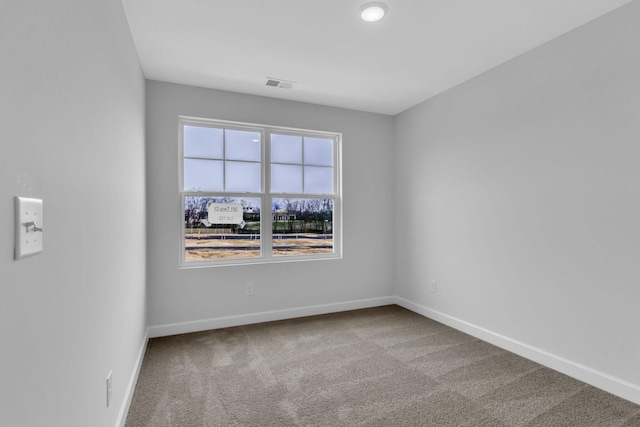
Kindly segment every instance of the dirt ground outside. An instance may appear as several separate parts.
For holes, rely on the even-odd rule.
[[[188,262],[223,259],[251,258],[260,257],[260,239],[253,237],[238,239],[232,237],[236,235],[226,235],[224,239],[199,234],[199,235],[185,235],[185,258]],[[297,235],[274,236],[273,243],[273,256],[282,256],[333,253],[333,239],[330,234],[320,239],[318,235]]]

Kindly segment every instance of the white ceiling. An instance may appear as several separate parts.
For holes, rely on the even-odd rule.
[[[386,0],[389,10],[387,16],[376,24],[359,20],[358,11],[364,0],[122,0],[146,77],[151,79],[386,114],[396,114],[631,1],[627,0]],[[291,90],[265,86],[267,76],[297,82]]]

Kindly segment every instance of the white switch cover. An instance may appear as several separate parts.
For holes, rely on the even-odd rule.
[[[15,197],[15,259],[18,260],[42,252],[43,246],[43,201],[40,199],[36,199],[20,197]]]

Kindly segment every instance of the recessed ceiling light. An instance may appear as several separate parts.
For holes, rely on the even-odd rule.
[[[367,22],[374,22],[379,20],[383,18],[387,11],[387,5],[381,2],[370,2],[363,5],[360,10],[360,15],[363,20]]]

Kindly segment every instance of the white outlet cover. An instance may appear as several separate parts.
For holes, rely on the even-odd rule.
[[[43,249],[43,201],[39,199],[20,197],[15,197],[15,259],[17,260],[40,253]]]

